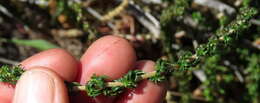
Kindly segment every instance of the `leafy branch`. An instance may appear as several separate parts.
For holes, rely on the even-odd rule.
[[[236,19],[229,24],[225,27],[217,30],[216,35],[212,36],[209,40],[207,44],[200,45],[196,50],[194,54],[190,52],[186,52],[179,58],[177,62],[173,63],[168,63],[170,62],[161,59],[157,60],[155,67],[155,71],[150,72],[146,73],[139,70],[134,70],[129,72],[123,77],[113,81],[109,82],[106,81],[106,76],[93,75],[91,79],[84,86],[74,82],[70,83],[66,83],[70,92],[81,91],[87,91],[88,95],[94,97],[102,94],[108,96],[114,96],[119,94],[123,92],[125,88],[133,88],[137,87],[137,83],[142,80],[147,79],[155,83],[160,83],[166,80],[171,76],[172,76],[174,72],[179,71],[183,71],[188,70],[192,67],[196,66],[199,62],[201,58],[207,56],[211,56],[217,53],[220,48],[229,46],[233,39],[241,34],[241,32],[250,27],[249,20],[257,14],[257,10],[253,8],[242,8]],[[19,67],[13,67],[13,68],[6,66],[2,66],[0,69],[0,82],[7,82],[15,84],[24,71]]]
[[[22,69],[18,66],[11,67],[7,66],[2,66],[0,69],[0,82],[7,82],[12,84],[16,84],[17,81],[20,77],[24,71],[23,69]]]

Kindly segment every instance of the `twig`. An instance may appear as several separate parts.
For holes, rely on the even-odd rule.
[[[207,7],[215,9],[221,12],[228,13],[226,14],[231,15],[237,12],[236,11],[233,7],[232,7],[217,0],[194,0],[194,3],[201,4],[199,5],[207,6]]]
[[[86,8],[86,9],[91,15],[100,20],[101,20],[102,17],[101,14],[100,14],[96,11],[93,9],[89,7]]]
[[[141,1],[147,4],[151,4],[149,3],[156,4],[161,4],[162,2],[162,0],[143,0]]]
[[[153,72],[149,72],[142,75],[140,77],[138,80],[139,81],[146,79],[147,79],[154,76],[155,74],[156,76],[156,71],[151,71]],[[107,82],[106,85],[108,87],[112,87],[123,86],[125,85],[121,82]],[[85,86],[76,86],[72,89],[74,89],[74,91],[84,91],[85,90]]]
[[[113,10],[109,12],[103,16],[101,17],[101,21],[107,21],[113,18],[119,14],[128,6],[129,2],[129,0],[123,0],[119,6]]]
[[[191,16],[184,16],[184,20],[183,18],[184,25],[185,24],[191,27],[199,30],[203,30],[208,29],[202,25],[201,25],[193,20]]]
[[[31,29],[29,28],[31,27],[29,27],[21,20],[15,16],[14,17],[12,13],[7,10],[9,9],[7,9],[3,6],[0,4],[0,12],[7,16],[8,18],[12,19],[16,22],[22,25],[23,29],[29,34],[31,34],[35,32]]]
[[[260,26],[260,20],[252,19],[251,18],[250,23],[251,23],[255,25]]]
[[[239,71],[237,66],[236,65],[232,65],[228,60],[224,60],[224,65],[228,66],[232,69],[234,70],[235,74],[240,82],[243,83],[244,82],[244,78],[243,77]]]
[[[147,12],[145,12],[146,17],[154,24],[154,26],[160,29],[160,24],[159,20],[156,19],[151,13]]]
[[[5,8],[5,7],[0,4],[0,12],[1,12],[7,16],[11,18],[14,16]]]
[[[199,45],[197,40],[192,40],[192,42],[194,49],[198,48]]]
[[[86,7],[86,11],[90,13],[90,14],[96,18],[101,21],[102,19],[101,13],[100,15],[96,10],[95,10],[89,7]],[[108,26],[111,28],[115,28],[115,27],[111,22],[107,22]]]
[[[145,27],[152,33],[155,39],[158,39],[160,35],[160,26],[157,26],[158,24],[157,20],[154,20],[154,23],[149,22],[152,21],[147,19],[148,18],[149,18],[142,10],[138,8],[138,6],[131,3],[130,4],[127,10],[128,10],[129,13],[135,16],[136,19]]]
[[[202,70],[194,70],[193,73],[198,79],[202,82],[206,81],[207,78],[204,71]]]
[[[0,57],[0,62],[7,64],[14,65],[19,65],[19,62],[11,60],[4,58]]]
[[[126,5],[126,2],[128,6],[127,11],[131,14],[145,27],[151,32],[156,39],[158,39],[160,34],[160,24],[158,20],[150,14],[148,13],[143,12],[139,7],[131,2],[130,1],[130,4],[128,0],[121,1],[123,0],[119,0],[116,2],[121,2],[121,7],[124,3],[125,6],[123,6],[125,9]],[[116,8],[115,10],[109,13],[104,16],[103,16],[99,13],[93,9],[89,7],[86,7],[86,11],[88,12],[96,18],[101,21],[107,21],[108,26],[113,29],[116,27],[110,22],[106,20],[108,20],[108,16],[110,18],[116,16],[121,9]],[[119,10],[116,10],[117,9]],[[117,12],[114,12],[115,11]]]

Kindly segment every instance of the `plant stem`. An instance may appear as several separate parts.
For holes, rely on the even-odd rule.
[[[109,12],[108,13],[101,17],[101,21],[106,21],[110,20],[121,13],[128,5],[129,4],[129,0],[123,0],[120,5],[113,10]]]
[[[142,74],[144,75],[141,75],[137,81],[139,81],[143,80],[148,79],[156,75],[157,72],[155,71],[151,71],[153,72],[149,72]],[[107,82],[106,84],[106,87],[114,87],[123,86],[125,85],[121,82],[115,81],[111,82]],[[72,91],[85,91],[85,87],[86,89],[85,85],[81,85],[79,86],[74,86]],[[181,67],[177,64],[165,63],[171,67],[171,68],[168,69],[172,69],[176,70],[180,68]],[[188,57],[186,61],[191,62],[196,59],[197,59],[197,57],[195,53],[194,55],[192,55],[189,59]]]
[[[153,72],[149,72],[142,75],[140,77],[138,80],[139,81],[150,78],[151,77],[155,75],[156,73],[156,71],[151,71]],[[124,86],[122,82],[118,82],[117,81],[113,82],[107,82],[106,85],[107,87],[111,87]],[[73,91],[85,91],[85,86],[83,85],[79,86],[77,86],[73,87]]]

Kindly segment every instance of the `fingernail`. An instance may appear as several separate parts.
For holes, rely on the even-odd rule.
[[[28,71],[23,74],[18,82],[16,87],[15,94],[14,98],[13,103],[52,103],[54,102],[55,86],[54,78],[47,73],[43,71],[39,70],[30,70],[32,71]]]

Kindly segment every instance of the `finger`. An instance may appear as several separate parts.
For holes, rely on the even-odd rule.
[[[14,85],[7,83],[0,82],[0,103],[11,103],[12,101],[12,100],[14,93]]]
[[[147,81],[149,80],[145,80],[138,84],[138,87],[132,90],[128,90],[120,96],[119,95],[117,102],[115,103],[162,103],[162,101],[166,93],[166,91],[165,84],[155,84],[151,82]],[[154,67],[155,63],[151,61],[140,61],[135,65],[137,66],[135,68],[139,69],[145,72],[149,72],[154,71]]]
[[[44,51],[37,54],[33,56],[28,58],[25,60],[21,62],[21,64],[25,69],[29,69],[33,67],[40,66],[41,66],[49,68],[54,71],[62,77],[62,79],[69,81],[71,81],[75,80],[77,74],[79,62],[78,64],[77,60],[66,51],[62,49],[49,49],[51,50]]]
[[[48,68],[41,67],[37,67],[27,71],[23,74],[17,84],[15,91],[14,100],[13,98],[13,103],[68,103],[68,97],[66,88],[63,80],[54,72],[50,70],[48,70]]]
[[[114,36],[106,36],[101,38],[95,42],[89,47],[80,60],[82,64],[82,74],[80,79],[80,83],[84,84],[90,79],[93,74],[100,75],[105,75],[109,77],[110,77],[109,80],[113,80],[121,77],[122,76],[130,70],[133,66],[135,62],[136,58],[135,52],[131,44],[126,40],[120,37]]]
[[[107,79],[109,80],[113,80],[121,77],[131,69],[135,63],[136,57],[134,50],[130,43],[124,39],[116,36],[106,36],[102,38],[101,38],[92,44],[81,58],[82,68],[82,72],[80,78],[80,82],[81,84],[85,84],[90,79],[93,74],[100,75],[105,75],[111,78]],[[102,103],[106,102],[107,103],[113,101],[113,99],[103,96],[99,96],[94,100],[98,103]]]

